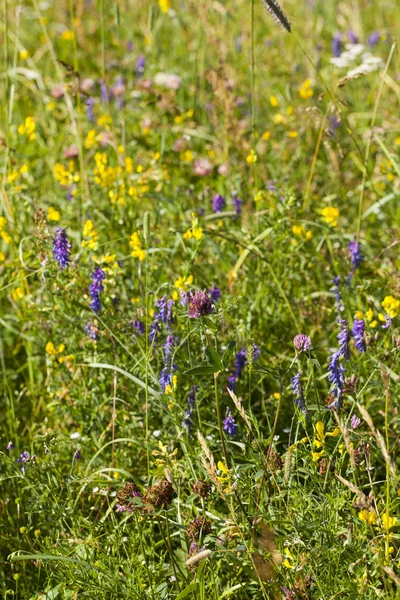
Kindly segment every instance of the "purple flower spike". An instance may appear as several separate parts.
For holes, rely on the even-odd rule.
[[[212,288],[209,291],[209,295],[213,302],[217,302],[220,298],[221,296],[221,292],[219,288],[213,284]]]
[[[361,423],[361,419],[356,416],[357,415],[352,415],[351,422],[351,426],[353,430],[356,430],[359,426]]]
[[[368,45],[372,47],[376,46],[380,40],[380,35],[379,33],[375,31],[368,37]]]
[[[226,202],[225,197],[219,194],[216,194],[213,198],[213,210],[216,212],[220,212],[225,208],[226,204]]]
[[[206,290],[200,291],[199,290],[190,296],[189,304],[188,313],[189,318],[200,318],[208,315],[212,313],[214,309],[213,303]]]
[[[226,417],[223,422],[223,428],[225,432],[229,434],[232,438],[235,437],[235,436],[237,432],[238,426],[235,421],[230,410],[228,408],[226,412]]]
[[[71,245],[68,241],[65,230],[65,228],[57,227],[55,237],[53,241],[53,255],[62,270],[68,267],[70,260],[70,253]]]
[[[361,244],[356,241],[358,240],[354,239],[348,243],[348,248],[352,265],[352,268],[353,272],[359,267],[363,259],[363,256],[361,252]]]
[[[359,40],[357,35],[356,34],[353,30],[349,30],[348,33],[348,39],[351,44],[357,44]]]
[[[136,62],[136,74],[137,78],[139,78],[143,76],[145,68],[145,64],[146,64],[145,58],[143,55],[139,55]]]
[[[81,450],[79,449],[74,453],[73,460],[80,460],[81,458]]]
[[[366,350],[366,346],[364,337],[364,333],[365,325],[362,319],[359,320],[355,319],[353,326],[352,335],[354,338],[356,347],[360,353],[365,352]]]
[[[339,57],[341,54],[341,33],[339,32],[337,33],[336,33],[332,40],[332,53],[334,57]]]
[[[238,197],[237,192],[232,192],[232,204],[236,215],[235,219],[240,215],[242,211],[242,207],[243,201]]]
[[[300,353],[310,350],[311,346],[311,339],[309,336],[302,334],[297,334],[294,338],[293,340],[293,344],[296,350]]]
[[[100,293],[104,290],[103,282],[106,277],[106,275],[103,270],[98,267],[92,274],[92,284],[89,289],[90,296],[92,300],[90,304],[90,308],[97,314],[101,311]]]
[[[345,360],[349,360],[350,356],[349,346],[350,338],[350,334],[348,328],[348,323],[344,318],[338,321],[342,328],[340,332],[337,336],[337,338],[340,343],[339,351],[339,355],[342,356]]]
[[[87,107],[86,111],[89,122],[93,123],[94,121],[94,99],[91,97],[89,97],[86,101],[86,107]]]

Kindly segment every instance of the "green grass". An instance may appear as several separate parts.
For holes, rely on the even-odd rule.
[[[91,598],[230,600],[261,599],[307,600],[400,598],[399,316],[400,62],[396,39],[400,18],[397,1],[340,3],[285,3],[293,33],[279,29],[260,2],[150,2],[4,2],[0,32],[4,58],[1,71],[0,338],[1,391],[0,448],[1,598],[41,600]],[[329,361],[340,345],[341,320],[364,322],[364,336],[350,340],[350,354],[340,358],[346,380],[337,406],[328,377]],[[333,36],[342,31],[342,59],[350,28],[365,47],[342,68],[331,63]],[[216,286],[222,291],[208,315],[192,319],[193,295]],[[71,248],[69,265],[62,270],[52,251],[57,227],[64,227]],[[106,277],[98,288],[101,310],[93,312],[92,274],[100,267]],[[296,353],[292,338],[300,333],[311,337],[311,349]],[[364,259],[353,268],[348,244],[357,239]],[[375,61],[369,72],[351,73],[370,52]],[[232,438],[224,422],[230,410],[238,429]],[[292,380],[299,372],[303,395],[299,402]],[[219,213],[212,206],[216,194],[226,198]],[[228,393],[228,378],[237,370],[234,394]],[[143,73],[137,74],[139,56],[145,58]],[[90,122],[87,102],[93,102],[94,122]],[[367,42],[374,31],[380,34],[376,45]],[[332,281],[340,276],[340,300]],[[387,313],[392,317],[391,327],[382,328]],[[169,386],[159,384],[167,372]]]

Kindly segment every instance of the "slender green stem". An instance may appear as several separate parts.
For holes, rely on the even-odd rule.
[[[227,451],[223,432],[222,423],[221,413],[218,394],[218,373],[214,373],[214,387],[216,407],[217,415],[218,425],[225,461],[225,465],[229,470],[229,464]]]

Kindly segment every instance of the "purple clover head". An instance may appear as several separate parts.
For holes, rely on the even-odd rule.
[[[190,295],[188,314],[189,318],[200,318],[206,316],[210,314],[214,311],[214,306],[212,300],[209,296],[206,290],[201,291],[197,290],[195,293]]]
[[[225,432],[229,434],[232,438],[234,438],[237,432],[238,426],[235,421],[230,410],[228,408],[226,412],[226,417],[223,422],[223,428]]]
[[[356,430],[359,426],[361,424],[361,420],[360,418],[353,414],[351,420],[351,426],[353,430]]]
[[[297,352],[301,353],[310,350],[311,346],[311,338],[307,335],[301,334],[297,334],[293,339],[293,344]]]
[[[53,255],[62,270],[68,267],[70,260],[70,255],[71,245],[68,241],[65,229],[61,227],[57,227],[55,237],[53,241]]]

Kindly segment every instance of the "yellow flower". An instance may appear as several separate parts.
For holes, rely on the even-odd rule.
[[[146,252],[142,247],[142,243],[139,237],[139,236],[138,232],[134,232],[131,237],[129,243],[132,248],[131,256],[140,260],[138,261],[144,261],[146,257]]]
[[[260,202],[258,201],[265,200],[267,197],[267,195],[265,191],[264,190],[260,190],[256,192],[254,199],[255,202]]]
[[[194,216],[192,220],[192,225],[190,229],[189,229],[183,234],[183,238],[187,240],[189,240],[193,238],[199,240],[201,240],[203,236],[203,229],[200,227],[198,227],[198,219]]]
[[[6,227],[7,222],[5,218],[1,216],[0,217],[0,230],[4,229],[5,225]]]
[[[361,312],[363,311],[356,311],[354,317],[356,319],[363,319],[364,317],[363,313]]]
[[[370,510],[362,509],[358,514],[359,519],[364,522],[368,524],[372,525],[376,524],[377,520],[377,516],[374,510]]]
[[[384,513],[382,516],[382,528],[386,531],[388,531],[396,525],[397,519],[396,517],[390,517],[388,513]]]
[[[73,41],[75,37],[74,31],[70,30],[66,30],[61,34],[60,39],[64,40],[65,41]]]
[[[83,230],[83,236],[89,239],[82,241],[82,247],[87,247],[92,250],[96,250],[98,246],[98,233],[94,226],[92,221],[89,220],[85,222]]]
[[[17,301],[21,299],[24,295],[23,291],[21,287],[16,287],[12,292],[12,296],[13,300],[17,302]]]
[[[257,155],[253,149],[251,149],[250,153],[247,157],[246,160],[248,164],[252,164],[257,162],[258,158]]]
[[[365,314],[366,318],[367,321],[370,322],[372,321],[374,314],[372,309],[370,307],[366,312]]]
[[[225,475],[227,475],[229,471],[225,464],[220,461],[219,461],[217,465],[218,469]]]
[[[311,452],[313,462],[318,462],[319,459],[322,458],[323,454],[324,454],[324,450],[320,451],[322,452]]]
[[[314,93],[314,91],[311,86],[311,81],[310,79],[306,79],[300,88],[299,93],[302,99],[308,99],[312,97]]]
[[[49,207],[48,210],[48,214],[47,216],[49,220],[54,221],[58,221],[61,219],[61,215],[59,211],[55,210],[53,207]]]
[[[273,118],[273,122],[278,125],[285,124],[286,124],[287,120],[286,117],[279,113],[276,113]]]
[[[287,557],[283,563],[283,564],[285,567],[290,569],[294,567],[293,566],[289,561],[291,560],[294,561],[294,558],[290,551],[287,547],[285,547],[284,552],[284,553],[286,556]]]
[[[112,123],[112,119],[111,116],[107,115],[103,115],[98,118],[97,123],[98,125],[103,127],[111,124]]]
[[[268,140],[271,136],[270,130],[269,132],[268,130],[264,132],[261,137],[262,140]]]
[[[294,225],[292,226],[292,230],[293,234],[297,237],[300,237],[308,241],[312,237],[312,233],[310,230],[306,230],[304,226],[302,225]]]
[[[181,277],[181,276],[175,281],[174,286],[179,289],[186,290],[190,287],[189,286],[193,283],[193,276],[191,275],[186,278],[187,277]]]
[[[281,396],[281,394],[277,392],[275,392],[274,394],[273,392],[273,396],[276,400],[280,400]]]
[[[269,100],[272,107],[277,107],[279,106],[279,102],[277,97],[275,95],[271,95]]]
[[[12,239],[6,231],[1,231],[1,233],[0,234],[3,240],[6,244],[10,244],[12,241]]]
[[[20,59],[22,60],[26,60],[29,56],[29,55],[28,51],[24,50],[21,50],[19,53]]]
[[[35,121],[33,117],[26,117],[24,124],[19,125],[18,129],[18,133],[21,135],[26,135],[30,141],[31,141],[35,140],[36,136],[35,132],[36,126]]]
[[[0,263],[5,261],[6,257],[4,253],[2,252],[0,252]]]
[[[287,135],[289,136],[287,137],[294,139],[298,137],[299,133],[296,131],[289,131]]]
[[[170,0],[158,0],[158,3],[162,13],[166,14],[169,11],[170,7]]]
[[[46,353],[50,355],[51,356],[53,356],[57,354],[57,351],[53,343],[49,341],[46,345]]]
[[[339,211],[337,208],[328,206],[322,209],[321,213],[325,220],[325,222],[335,228],[338,224]]]
[[[88,149],[89,149],[97,145],[96,132],[96,130],[94,129],[90,129],[88,133],[85,140],[85,148]]]
[[[394,296],[388,295],[390,296],[386,296],[382,302],[382,306],[392,319],[393,318],[395,317],[399,314],[400,310],[400,301],[393,297]]]

